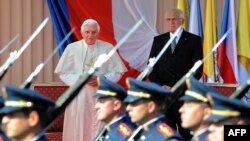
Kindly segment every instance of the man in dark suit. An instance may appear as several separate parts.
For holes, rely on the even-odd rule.
[[[199,36],[189,33],[182,29],[175,39],[176,45],[172,52],[172,47],[169,47],[154,67],[152,73],[148,76],[151,81],[164,86],[168,88],[172,87],[181,77],[187,73],[189,69],[193,66],[196,61],[203,58],[202,43],[201,39]],[[173,34],[177,29],[180,26],[184,23],[184,17],[182,11],[178,9],[171,9],[166,13],[167,30],[168,32],[155,37],[153,43],[151,50],[150,57],[156,57]],[[201,77],[203,68],[201,66],[196,73],[195,77],[198,79]]]
[[[191,69],[195,62],[203,58],[202,43],[201,38],[198,36],[185,31],[185,30],[181,29],[177,36],[171,45],[161,57],[154,67],[153,70],[149,76],[150,81],[154,82],[161,85],[167,89],[169,89],[182,77]],[[172,9],[167,11],[165,19],[167,24],[167,33],[157,36],[154,39],[150,55],[150,58],[156,57],[170,38],[178,28],[179,26],[183,25],[185,19],[181,10],[177,9]],[[182,104],[182,102],[175,102],[172,106],[167,112],[167,116],[172,124],[177,123],[180,133],[184,136],[185,140],[190,138],[189,132],[181,128],[180,123],[180,116],[178,110]],[[196,71],[195,78],[199,79],[202,74],[203,66]]]

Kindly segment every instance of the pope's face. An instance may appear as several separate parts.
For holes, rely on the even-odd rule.
[[[89,45],[93,45],[96,41],[98,37],[99,33],[96,25],[85,25],[83,31],[81,32],[82,36],[87,44]]]

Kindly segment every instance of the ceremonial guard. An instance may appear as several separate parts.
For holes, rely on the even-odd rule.
[[[207,92],[217,92],[216,90],[199,82],[198,80],[193,77],[191,77],[186,80],[187,87],[187,91],[186,89],[184,96],[180,97],[180,100],[185,102],[184,103],[180,108],[179,111],[181,115],[181,125],[184,129],[188,129],[192,132],[191,133],[193,136],[191,140],[192,141],[210,141],[208,128],[209,124],[210,123],[206,121],[210,115],[211,113],[211,106],[206,96]]]
[[[151,141],[161,141],[170,140],[170,138],[174,140],[183,140],[176,132],[172,127],[170,127],[168,122],[163,113],[166,109],[166,105],[170,99],[171,92],[165,89],[160,86],[153,83],[144,82],[136,80],[131,78],[132,79],[128,79],[128,86],[129,90],[127,91],[128,95],[124,101],[129,104],[126,109],[128,113],[131,118],[131,121],[137,124],[138,128],[136,129],[128,140],[129,141],[140,141],[144,140]]]
[[[95,141],[126,141],[128,138],[132,133],[136,126],[131,122],[129,117],[125,114],[126,110],[126,106],[123,102],[123,101],[127,95],[127,94],[126,90],[119,85],[113,82],[112,82],[104,77],[100,77],[98,82],[99,86],[97,92],[98,93],[94,96],[97,98],[97,104],[96,102],[95,107],[97,114],[97,119],[105,123],[104,127],[94,140]]]
[[[209,127],[210,134],[212,139],[215,141],[224,141],[224,125],[249,125],[250,123],[250,118],[249,120],[250,114],[250,106],[242,101],[237,99],[229,99],[229,98],[217,93],[208,93],[207,96],[209,102],[212,106],[212,109],[210,117],[206,120],[212,124]]]
[[[48,98],[32,90],[26,89],[21,89],[17,87],[9,85],[7,85],[2,88],[2,93],[4,100],[4,107],[0,111],[2,118],[2,126],[7,135],[11,140],[26,141],[47,141],[43,130],[47,125],[47,121],[49,116],[48,113],[48,109],[54,107],[55,103]]]

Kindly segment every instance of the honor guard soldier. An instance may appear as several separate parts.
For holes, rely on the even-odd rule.
[[[126,90],[119,85],[113,82],[112,82],[104,77],[100,77],[98,81],[99,85],[97,92],[95,96],[97,99],[97,103],[96,101],[95,107],[97,114],[97,119],[105,123],[105,125],[99,134],[95,137],[94,141],[126,141],[136,127],[130,120],[128,116],[129,115],[124,114],[126,113],[126,106],[123,102],[123,101],[127,95],[127,94]]]
[[[209,127],[210,134],[212,139],[216,141],[224,141],[224,125],[249,125],[250,123],[250,106],[243,102],[243,101],[236,99],[230,99],[220,94],[216,93],[208,93],[207,96],[209,102],[212,106],[211,114],[207,121],[212,123]]]
[[[126,109],[131,119],[131,121],[137,124],[138,128],[136,129],[128,140],[129,141],[140,141],[144,140],[151,141],[161,141],[170,140],[170,138],[174,140],[183,140],[176,132],[172,127],[170,127],[163,113],[164,113],[166,105],[170,99],[171,92],[153,83],[144,82],[133,79],[128,79],[128,86],[129,90],[127,92],[128,95],[124,101],[129,104]]]
[[[48,119],[47,110],[55,105],[53,101],[46,97],[32,90],[25,89],[21,89],[17,87],[9,85],[4,86],[6,87],[2,87],[2,93],[4,100],[4,107],[0,111],[2,118],[2,126],[6,134],[11,140],[26,141],[47,141],[47,140],[44,134],[43,129],[46,125],[47,119]]]
[[[9,140],[6,135],[2,130],[1,128],[0,131],[0,141],[9,141]],[[1,95],[0,98],[0,109],[4,106],[3,99]],[[0,117],[1,119],[1,115]]]
[[[190,77],[190,78],[186,80],[187,90],[185,91],[184,96],[180,97],[180,100],[185,102],[184,103],[179,110],[179,111],[181,115],[181,125],[184,129],[188,129],[192,132],[191,133],[193,136],[191,140],[192,141],[209,141],[209,133],[208,129],[209,123],[206,121],[210,115],[211,111],[211,105],[210,105],[208,100],[206,97],[207,92],[211,91],[214,92],[218,92],[212,88],[201,83],[199,81],[192,77]]]

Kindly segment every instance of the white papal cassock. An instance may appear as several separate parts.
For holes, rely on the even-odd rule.
[[[96,114],[94,107],[96,101],[94,97],[97,87],[86,84],[83,88],[79,94],[71,103],[66,109],[64,118],[63,137],[63,141],[91,141],[101,128],[101,122],[97,121]],[[112,45],[106,42],[99,40],[97,40],[95,44],[90,46],[86,44],[84,40],[81,40],[68,45],[60,59],[56,68],[55,73],[59,74],[62,81],[66,84],[70,86],[74,84],[78,80],[79,76],[88,71],[93,65],[99,55],[104,53],[108,53],[113,47]],[[120,79],[122,74],[127,70],[125,66],[117,53],[116,53],[105,63],[95,75],[98,76],[104,75],[109,79],[116,82]]]

